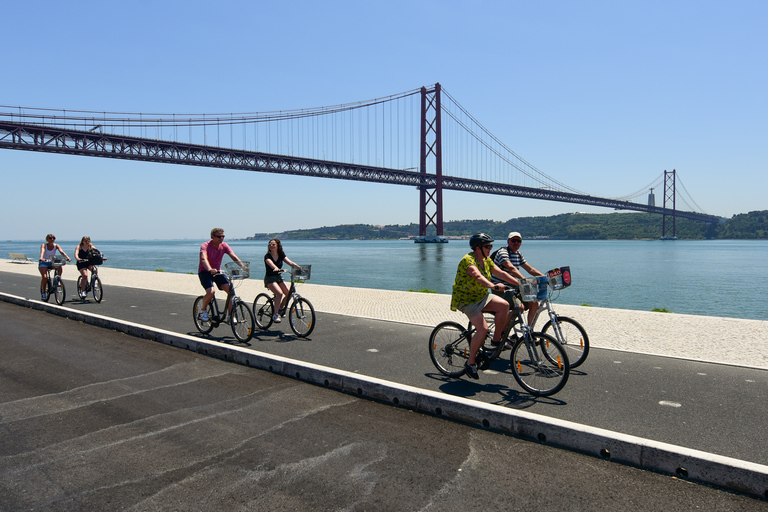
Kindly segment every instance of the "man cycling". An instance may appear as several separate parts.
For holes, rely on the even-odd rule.
[[[202,286],[204,287],[206,291],[199,316],[200,320],[206,322],[210,320],[208,313],[208,306],[213,298],[215,293],[214,282],[220,290],[224,291],[228,294],[231,285],[225,276],[219,274],[224,254],[228,254],[234,262],[241,262],[229,245],[223,241],[225,237],[223,228],[213,228],[210,234],[211,240],[202,244],[200,249],[198,275]],[[228,314],[233,306],[229,304]]]
[[[521,267],[527,271],[530,275],[535,277],[544,275],[542,273],[530,265],[519,251],[522,241],[522,235],[518,232],[512,232],[508,234],[507,242],[507,246],[503,247],[496,251],[493,261],[497,265],[518,279],[525,279],[519,269]],[[536,300],[531,302],[522,302],[522,304],[528,312],[528,325],[531,325],[539,308],[539,304]],[[514,291],[509,291],[502,296],[511,303],[512,299],[519,303],[519,299],[514,298]],[[502,282],[494,277],[491,279],[495,283]]]
[[[470,343],[470,354],[465,365],[468,375],[474,379],[479,379],[475,358],[487,335],[489,328],[483,314],[484,311],[494,313],[496,326],[492,343],[498,344],[509,320],[509,303],[498,295],[488,294],[488,289],[503,291],[505,286],[499,283],[495,284],[491,282],[492,275],[497,276],[515,286],[519,285],[517,280],[499,267],[495,265],[489,257],[494,239],[483,233],[478,233],[469,238],[472,251],[463,257],[458,266],[452,292],[451,311],[460,310],[466,315],[476,330]]]

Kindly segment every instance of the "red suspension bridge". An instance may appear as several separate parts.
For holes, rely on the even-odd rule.
[[[621,197],[607,198],[592,196],[568,186],[536,169],[491,134],[438,84],[368,101],[316,108],[271,112],[212,114],[158,114],[57,110],[0,105],[0,148],[233,169],[412,186],[419,189],[420,236],[424,239],[440,239],[443,233],[442,190],[454,190],[564,202],[663,215],[663,235],[667,234],[668,218],[673,236],[676,216],[713,223],[720,218],[704,213],[688,194],[675,171],[665,172],[637,191]],[[664,188],[662,205],[657,207],[649,190]],[[677,200],[689,209],[677,210]]]

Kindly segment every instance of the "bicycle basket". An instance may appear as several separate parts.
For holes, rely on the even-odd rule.
[[[224,265],[225,270],[231,279],[247,279],[250,274],[250,262],[244,261],[238,262],[229,262]]]
[[[302,267],[301,270],[296,269],[292,269],[292,275],[294,281],[305,281],[310,279],[311,271],[311,265],[299,265]]]
[[[67,259],[62,256],[53,256],[52,261],[52,266],[55,267],[60,267],[66,264],[66,260]]]
[[[88,258],[89,265],[103,265],[103,255],[97,250],[92,248],[88,250],[87,254]]]
[[[535,277],[518,280],[520,284],[519,289],[523,302],[530,302],[544,300],[547,296],[547,286],[548,280],[546,276]]]
[[[571,285],[571,275],[569,266],[565,266],[554,269],[547,272],[549,283],[553,290],[561,290]]]

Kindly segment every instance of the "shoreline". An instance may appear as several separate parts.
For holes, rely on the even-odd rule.
[[[573,318],[582,324],[589,336],[591,348],[616,350],[768,369],[768,321],[606,308],[555,303],[554,308],[559,314]],[[300,294],[310,300],[318,312],[336,314],[432,327],[443,321],[454,320],[463,325],[468,321],[463,314],[450,311],[450,295],[337,286],[302,283],[297,288]],[[190,296],[190,300],[203,293],[197,275],[100,267],[99,272],[105,287],[105,300],[109,300],[109,286],[117,286],[144,289],[151,289]],[[25,291],[0,285],[0,291],[17,295],[22,293],[36,300],[39,275],[36,264],[14,263],[10,260],[1,260],[0,271],[31,276],[30,285]],[[250,304],[257,294],[265,291],[262,280],[252,278],[237,283],[237,294]],[[65,284],[73,289],[78,273],[66,266],[63,275]],[[426,339],[413,341],[424,344],[426,357]]]

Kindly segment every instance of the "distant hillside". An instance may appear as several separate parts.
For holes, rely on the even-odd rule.
[[[519,231],[527,238],[535,237],[574,240],[659,239],[662,233],[662,217],[658,215],[634,213],[584,214],[575,213],[544,217],[523,217],[501,222],[489,220],[466,220],[445,222],[443,235],[451,237],[469,236],[478,232],[485,232],[496,238],[504,239],[510,231]],[[708,226],[702,222],[676,218],[676,236],[685,239],[768,239],[768,210],[737,215],[719,224]],[[273,238],[285,239],[320,240],[337,239],[342,240],[365,239],[394,239],[418,236],[418,223],[405,225],[394,225],[378,226],[363,224],[355,224],[287,231],[280,233],[257,233],[248,239],[263,240]]]

